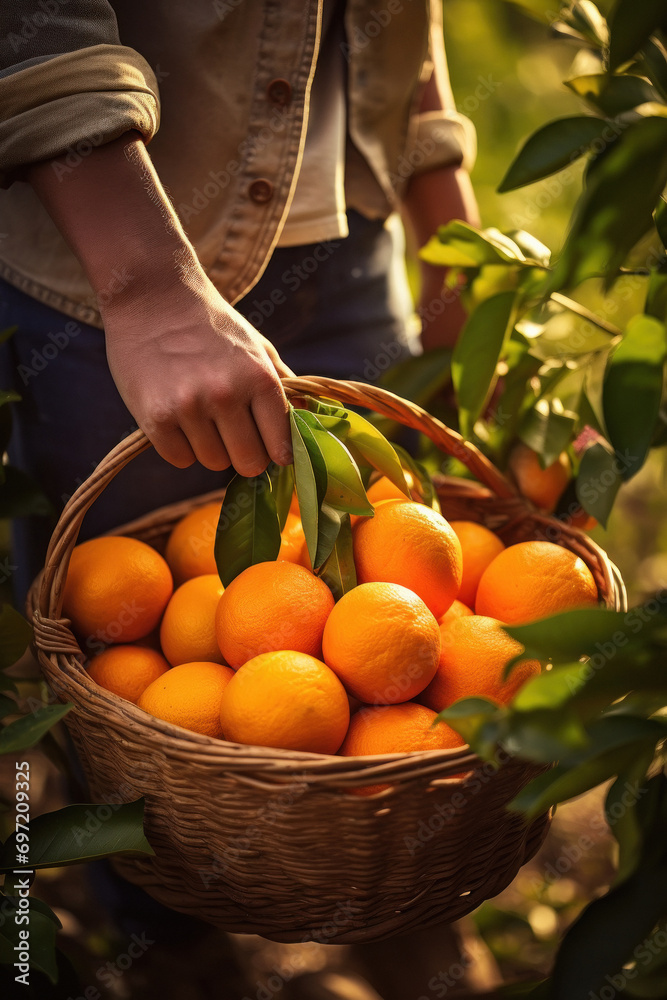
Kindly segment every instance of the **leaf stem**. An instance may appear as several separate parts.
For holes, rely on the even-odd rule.
[[[570,311],[582,317],[601,329],[605,332],[614,337],[623,337],[623,331],[613,324],[605,320],[581,304],[570,298],[558,292],[553,292],[550,297],[554,301]]]

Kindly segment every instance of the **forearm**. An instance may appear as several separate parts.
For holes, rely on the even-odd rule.
[[[166,288],[174,284],[179,285],[201,271],[197,258],[165,193],[141,138],[133,131],[114,141],[99,147],[73,169],[63,169],[58,159],[36,164],[28,170],[27,177],[84,268],[100,303],[103,312],[112,295],[117,295],[116,306],[121,304],[120,299],[136,301],[141,285]],[[127,281],[118,283],[118,273],[126,275]]]

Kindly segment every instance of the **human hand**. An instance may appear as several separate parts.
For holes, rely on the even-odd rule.
[[[292,461],[287,401],[279,377],[294,375],[281,360],[275,348],[223,299],[201,271],[164,286],[142,287],[142,283],[103,309],[110,371],[125,403],[160,455],[179,469],[198,461],[211,470],[223,470],[231,464],[240,475],[253,476],[264,470],[271,460],[283,465]]]

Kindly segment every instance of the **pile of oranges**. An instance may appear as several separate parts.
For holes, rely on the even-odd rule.
[[[464,696],[481,696],[503,705],[542,667],[537,661],[523,660],[505,678],[505,665],[524,651],[501,627],[598,602],[597,586],[587,565],[571,551],[546,541],[527,541],[506,547],[497,535],[475,521],[449,521],[425,504],[407,498],[382,476],[368,489],[375,516],[354,518],[353,549],[358,583],[336,602],[326,583],[311,571],[296,499],[285,526],[278,560],[249,566],[224,589],[216,571],[213,548],[220,503],[195,507],[171,532],[164,558],[148,544],[128,537],[106,537],[84,542],[73,551],[64,597],[64,611],[83,643],[95,640],[106,647],[88,663],[92,680],[158,718],[195,732],[241,744],[329,754],[360,755],[442,749],[463,745],[461,737],[444,723],[433,725],[439,712]]]

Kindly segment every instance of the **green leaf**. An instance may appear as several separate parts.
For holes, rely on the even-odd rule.
[[[548,247],[531,234],[523,230],[510,230],[507,234],[516,244],[525,255],[527,259],[534,261],[543,268],[548,268],[551,258],[551,252]]]
[[[609,516],[619,489],[623,481],[624,456],[618,456],[600,442],[595,442],[587,448],[582,457],[575,484],[577,499],[586,512],[597,519],[602,526],[606,527]],[[630,456],[624,460],[629,460]]]
[[[451,348],[434,348],[415,356],[410,357],[391,366],[380,378],[380,385],[397,395],[423,406],[427,406],[438,392],[449,383],[451,376]]]
[[[280,531],[284,529],[290,509],[294,491],[294,465],[280,466],[272,463],[269,472],[274,496]]]
[[[352,534],[350,518],[347,514],[341,517],[340,531],[337,536],[332,552],[323,564],[320,576],[332,592],[336,601],[357,585],[356,570],[353,555]]]
[[[615,882],[620,883],[635,871],[641,861],[644,836],[638,805],[647,795],[656,801],[663,790],[661,781],[653,779],[647,780],[646,773],[653,760],[653,753],[649,752],[637,762],[633,763],[628,770],[620,773],[608,791],[605,802],[605,813],[608,824],[619,846],[619,857]]]
[[[34,712],[18,719],[0,728],[0,754],[8,754],[29,749],[36,745],[44,734],[73,708],[72,704],[68,703],[63,705],[53,705],[40,707]]]
[[[9,715],[17,714],[19,710],[15,699],[4,695],[0,695],[0,719],[2,719]]]
[[[304,413],[302,417],[310,429],[318,445],[326,466],[327,478],[326,503],[335,509],[343,512],[361,515],[373,515],[373,508],[367,498],[358,468],[346,446],[332,433],[324,429],[314,414]]]
[[[542,463],[545,468],[551,465],[568,445],[573,437],[577,419],[577,414],[556,408],[553,401],[541,398],[526,414],[519,428],[519,437],[541,457]]]
[[[651,272],[648,285],[644,310],[647,315],[653,317],[663,323],[667,323],[667,269],[653,269]]]
[[[583,115],[564,118],[550,122],[529,137],[515,158],[497,189],[499,193],[504,193],[537,181],[565,168],[587,152],[593,142],[602,137],[609,128],[609,123],[598,118]]]
[[[327,470],[321,451],[312,431],[299,411],[292,409],[290,414],[296,488],[303,527],[312,568],[318,568],[317,558],[319,537],[321,528],[330,534],[332,517],[327,514],[322,514],[322,507],[327,489]]]
[[[659,101],[659,95],[649,82],[640,77],[631,75],[611,76],[604,74],[593,74],[579,77],[566,81],[566,85],[578,96],[589,103],[595,109],[612,118],[645,103]],[[615,138],[615,133],[606,121],[600,135],[609,134],[609,139]]]
[[[0,518],[6,519],[31,515],[49,517],[55,515],[55,509],[38,485],[28,474],[10,465],[3,465],[4,482],[0,491]]]
[[[533,711],[537,709],[557,709],[567,704],[582,684],[582,663],[573,663],[540,674],[527,681],[520,689],[511,702],[512,711]]]
[[[402,466],[394,446],[368,421],[357,413],[351,411],[348,415],[350,426],[347,441],[356,448],[368,464],[385,476],[409,498],[410,494],[405,478]]]
[[[525,256],[515,242],[495,228],[479,230],[467,223],[455,220],[439,228],[437,234],[419,252],[420,258],[427,262],[438,266],[459,267],[479,267],[485,264],[525,262]]]
[[[589,1000],[591,994],[597,995],[609,975],[618,973],[633,954],[634,949],[648,938],[656,923],[665,913],[665,898],[667,894],[667,861],[663,858],[660,864],[642,865],[626,880],[613,888],[604,896],[590,903],[568,931],[559,949],[553,974],[553,1000]]]
[[[235,475],[227,487],[218,524],[214,549],[217,568],[222,583],[227,586],[245,569],[255,564],[276,559],[280,550],[281,538],[275,500],[268,473],[264,472],[260,476],[247,478]]]
[[[631,249],[652,224],[652,212],[667,181],[667,118],[647,117],[634,122],[626,127],[589,178],[589,184],[579,200],[563,251],[553,271],[550,291],[579,284],[587,278],[602,275],[612,280]]]
[[[634,56],[657,28],[667,27],[667,16],[663,0],[643,0],[639,4],[634,0],[617,0],[609,19],[610,41],[609,63],[610,69],[614,70]]]
[[[396,453],[400,458],[404,468],[411,473],[416,490],[424,504],[440,512],[440,505],[436,491],[432,480],[424,466],[416,460],[400,445],[394,443],[394,448]]]
[[[98,859],[121,853],[151,855],[155,854],[143,831],[144,809],[144,798],[128,803],[98,804],[75,804],[36,817],[29,823],[29,847],[27,868],[36,869],[66,866],[80,862]],[[0,852],[0,872],[12,871],[16,866],[17,845],[15,833],[5,843]]]
[[[29,645],[32,638],[32,628],[25,618],[8,604],[4,604],[0,610],[0,669],[4,669],[16,663],[25,652]]]
[[[504,630],[525,648],[524,656],[541,660],[552,659],[557,663],[570,663],[585,655],[600,653],[607,655],[627,645],[633,637],[641,633],[643,628],[642,619],[649,622],[652,616],[643,617],[641,608],[627,613],[614,611],[602,607],[567,611],[524,625],[504,626]],[[654,615],[653,619],[656,623],[661,620]]]
[[[495,384],[497,367],[507,337],[511,331],[516,295],[515,291],[505,291],[483,301],[468,318],[459,337],[452,356],[452,377],[457,394],[461,432],[464,437],[471,437],[475,423],[483,411]]]
[[[29,913],[29,923],[22,924],[18,922],[19,914],[26,911],[20,909],[20,898],[5,895],[1,897],[4,918],[0,924],[0,965],[12,967],[17,960],[17,946],[25,942],[18,933],[22,930],[29,930],[29,966],[43,973],[55,984],[58,978],[56,951],[56,933],[61,924],[55,914],[41,901],[32,897],[28,897]]]
[[[437,715],[437,721],[446,723],[457,732],[470,746],[476,741],[483,726],[488,722],[495,719],[499,714],[499,708],[496,703],[481,697],[469,697],[460,699]]]
[[[324,501],[319,512],[317,546],[315,559],[311,561],[314,570],[320,569],[332,553],[340,531],[343,514]]]
[[[644,463],[650,447],[661,404],[664,362],[667,355],[667,332],[663,323],[651,316],[637,315],[629,319],[623,339],[610,356],[605,375],[602,398],[605,422],[611,443],[616,452],[624,456],[621,468],[622,479],[627,480],[637,473]]]
[[[644,73],[650,78],[663,100],[667,100],[667,52],[663,44],[656,38],[649,38],[642,48]]]

